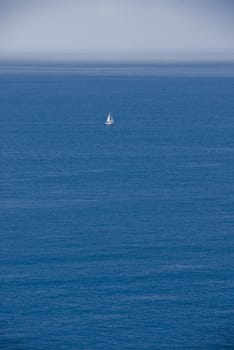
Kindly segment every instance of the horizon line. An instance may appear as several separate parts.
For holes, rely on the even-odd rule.
[[[176,50],[146,50],[143,52],[139,50],[125,50],[120,51],[118,50],[110,52],[108,51],[93,51],[89,50],[83,51],[73,51],[69,52],[53,51],[38,51],[28,52],[30,51],[20,52],[6,52],[0,54],[0,62],[23,62],[21,61],[30,62],[70,62],[77,63],[86,61],[87,62],[122,62],[167,63],[179,62],[183,63],[190,62],[234,62],[234,49],[227,49],[223,50],[212,49],[206,50],[197,50],[193,49],[187,50],[180,49]]]

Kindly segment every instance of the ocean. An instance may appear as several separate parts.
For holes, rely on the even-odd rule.
[[[117,64],[1,63],[0,68],[0,214],[0,350],[7,350],[185,350],[221,350],[234,349],[234,80],[234,64]],[[112,126],[104,125],[108,112],[112,112],[115,122]]]

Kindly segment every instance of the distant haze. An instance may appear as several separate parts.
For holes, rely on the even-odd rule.
[[[195,59],[208,59],[217,60],[234,58],[234,0],[62,0],[0,0],[0,58],[25,58],[84,59],[110,58],[114,59],[135,58],[163,60]]]

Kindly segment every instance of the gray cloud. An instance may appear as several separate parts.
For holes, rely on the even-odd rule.
[[[39,53],[47,53],[60,52],[66,54],[78,52],[87,52],[117,54],[132,52],[136,52],[146,55],[151,52],[187,52],[192,51],[207,52],[211,50],[215,52],[234,51],[233,36],[234,32],[233,17],[233,1],[229,0],[121,0],[19,0],[0,0],[0,55],[7,55],[22,54],[26,52]]]

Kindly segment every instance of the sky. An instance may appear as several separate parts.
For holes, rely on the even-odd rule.
[[[162,59],[210,58],[215,59],[234,58],[234,0],[0,0],[0,58],[33,57],[76,59],[80,57],[113,57],[117,58],[132,57],[138,57]]]

